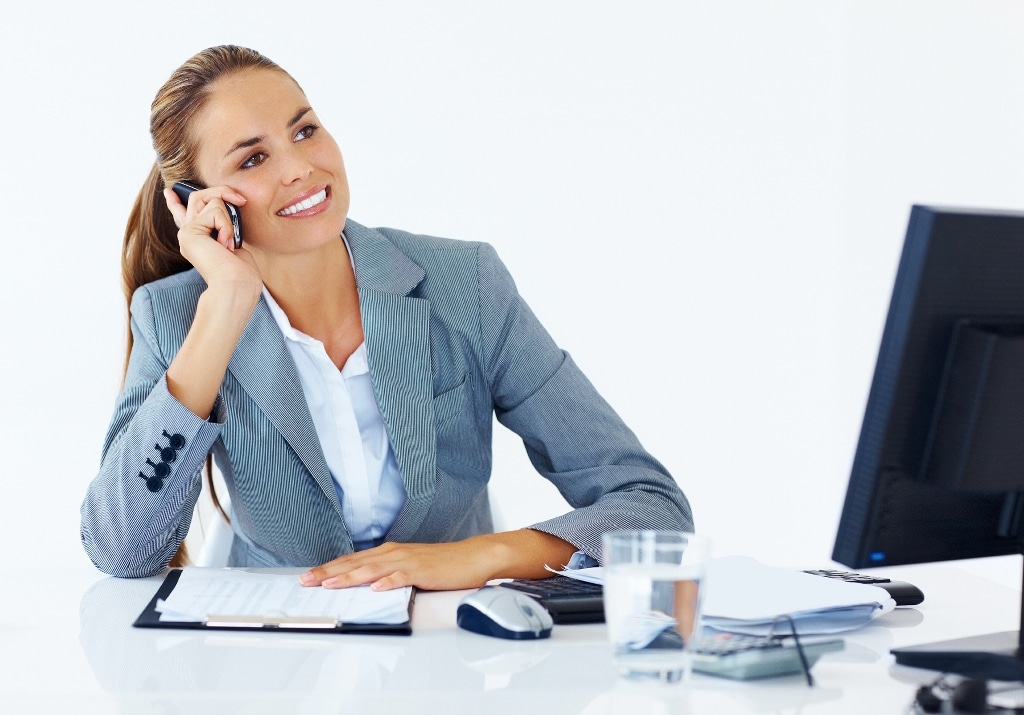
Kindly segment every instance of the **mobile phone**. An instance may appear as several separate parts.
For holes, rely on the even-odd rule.
[[[234,237],[234,247],[239,249],[242,245],[241,222],[239,209],[231,203],[225,202],[226,207],[233,227]],[[200,184],[192,181],[178,181],[172,187],[172,189],[183,204],[187,206],[189,195],[194,192],[203,188]],[[215,228],[211,233],[212,237],[217,238],[217,232]]]

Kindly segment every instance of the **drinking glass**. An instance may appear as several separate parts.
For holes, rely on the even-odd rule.
[[[686,679],[690,671],[690,642],[700,632],[701,584],[706,572],[709,550],[709,539],[689,532],[646,530],[608,532],[603,535],[603,580],[605,619],[618,674],[633,680],[656,680],[666,682],[678,682]]]

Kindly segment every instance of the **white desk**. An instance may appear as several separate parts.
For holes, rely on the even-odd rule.
[[[90,570],[51,574],[39,569],[4,573],[0,606],[0,711],[15,713],[317,713],[585,713],[728,715],[732,713],[899,713],[909,703],[918,684],[930,680],[934,674],[892,665],[890,647],[1017,628],[1020,590],[965,574],[954,563],[889,569],[886,573],[921,586],[927,601],[916,609],[897,609],[869,627],[848,635],[846,651],[825,656],[812,670],[818,684],[811,690],[799,676],[743,683],[696,675],[688,686],[641,686],[616,680],[602,625],[556,626],[551,640],[528,642],[501,641],[462,631],[454,626],[454,609],[463,592],[418,594],[411,637],[240,633],[134,629],[130,624],[155,592],[161,578],[121,582]]]

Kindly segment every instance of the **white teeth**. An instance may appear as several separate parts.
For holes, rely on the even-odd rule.
[[[277,215],[282,216],[292,215],[300,211],[306,210],[323,202],[326,198],[327,193],[325,189],[302,201],[292,205],[278,212]]]

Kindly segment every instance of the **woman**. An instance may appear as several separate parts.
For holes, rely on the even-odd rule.
[[[169,565],[188,530],[207,455],[212,453],[231,495],[232,565],[312,566],[300,579],[306,585],[450,589],[476,587],[495,577],[545,577],[545,566],[599,558],[601,533],[611,528],[692,528],[689,504],[673,480],[639,443],[532,315],[490,246],[366,228],[348,219],[349,191],[341,153],[295,81],[267,58],[244,48],[225,46],[202,51],[175,72],[152,103],[151,133],[158,158],[128,221],[123,263],[132,337],[124,384],[106,440],[102,465],[82,505],[82,541],[91,559],[103,571],[121,577],[150,576]],[[486,491],[491,463],[492,415],[521,436],[536,469],[556,484],[575,511],[526,528],[494,534]],[[169,187],[184,179],[206,186],[183,204]],[[244,243],[239,249],[233,242],[227,203],[239,207]]]

